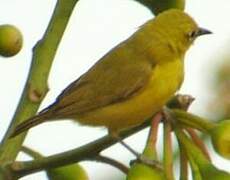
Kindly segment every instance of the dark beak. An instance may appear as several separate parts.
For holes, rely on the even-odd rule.
[[[199,28],[197,35],[198,36],[209,34],[212,34],[212,32],[208,30],[203,28]]]

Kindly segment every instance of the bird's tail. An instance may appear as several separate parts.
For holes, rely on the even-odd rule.
[[[10,138],[14,137],[27,130],[37,125],[45,122],[49,119],[50,113],[48,112],[43,112],[45,113],[41,113],[34,116],[25,121],[18,125],[16,127],[13,131],[11,135],[10,134]]]

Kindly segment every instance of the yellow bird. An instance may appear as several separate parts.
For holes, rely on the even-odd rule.
[[[57,97],[56,101],[37,115],[18,125],[12,135],[12,137],[38,124],[48,121],[64,119],[72,119],[84,125],[95,126],[103,126],[108,128],[109,134],[114,136],[118,135],[119,131],[135,126],[143,122],[161,109],[180,87],[183,81],[184,73],[184,56],[189,47],[198,36],[212,32],[198,27],[195,21],[187,14],[180,10],[173,9],[164,12],[144,24],[130,37],[112,49],[105,55],[84,74],[79,78],[73,82]]]

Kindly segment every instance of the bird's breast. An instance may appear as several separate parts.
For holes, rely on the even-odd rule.
[[[87,113],[81,116],[77,117],[78,121],[79,121],[83,124],[94,126],[106,126],[112,131],[124,129],[137,125],[143,122],[148,118],[161,109],[161,108],[174,94],[178,90],[183,79],[183,64],[182,60],[178,59],[173,61],[158,65],[154,67],[150,80],[146,86],[138,93],[130,98],[124,101],[115,104],[109,105],[104,107]]]

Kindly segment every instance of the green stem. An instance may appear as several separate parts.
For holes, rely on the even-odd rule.
[[[182,143],[179,143],[179,147],[180,159],[180,178],[178,179],[183,180],[188,180],[188,160],[186,154],[186,152],[184,148],[181,144]]]
[[[178,121],[183,124],[189,127],[191,127],[202,131],[206,133],[207,133],[216,126],[216,124],[206,119],[200,117],[196,115],[194,115],[185,111],[177,109],[173,109],[172,111]]]
[[[197,133],[196,133],[194,129],[188,128],[186,130],[190,136],[193,141],[200,149],[209,161],[211,162],[211,158],[209,154],[208,150],[204,143],[203,139],[199,137]]]
[[[188,156],[189,160],[192,158],[198,166],[207,165],[205,164],[210,164],[210,162],[209,160],[203,153],[197,145],[193,143],[191,139],[180,129],[176,127],[175,129],[174,127],[174,132],[175,132],[178,139],[184,148],[185,148],[187,156]]]
[[[16,157],[21,148],[21,147],[27,133],[25,133],[13,139],[7,139],[12,132],[16,125],[24,121],[36,113],[42,100],[46,94],[48,90],[47,81],[50,70],[55,54],[64,32],[73,9],[78,0],[58,0],[52,17],[46,32],[44,36],[36,45],[33,50],[33,54],[32,63],[26,84],[16,112],[12,121],[1,143],[0,148],[0,164],[9,161],[13,161]]]
[[[123,164],[118,161],[116,161],[116,160],[105,156],[100,155],[96,156],[94,158],[88,159],[92,161],[92,160],[96,160],[94,161],[105,163],[109,165],[113,166],[117,168],[125,174],[128,174],[129,168]]]
[[[164,120],[164,141],[163,158],[164,170],[166,175],[166,179],[169,180],[174,180],[173,167],[173,157],[172,142],[171,131],[172,129],[170,123],[166,120]]]
[[[72,150],[42,158],[30,161],[20,162],[16,162],[10,163],[6,165],[10,170],[10,172],[15,175],[14,176],[18,178],[36,172],[40,171],[45,169],[54,168],[70,164],[85,160],[92,159],[100,153],[100,152],[109,147],[117,142],[117,140],[109,136],[104,136],[106,137],[101,138],[90,143]],[[150,120],[148,120],[143,124],[126,131],[123,132],[118,136],[122,138],[122,139],[131,135],[143,129],[148,126],[149,126]]]
[[[145,156],[152,160],[158,160],[157,152],[156,148],[156,144],[157,140],[158,130],[159,124],[162,118],[162,114],[161,113],[157,113],[153,118],[151,124],[151,126],[148,137],[143,153]]]
[[[29,148],[29,147],[22,146],[21,151],[30,156],[34,159],[38,159],[44,157],[42,155],[34,150]]]
[[[118,161],[116,161],[116,160],[105,156],[99,155],[96,156],[92,158],[87,160],[94,161],[105,163],[115,167],[122,171],[123,173],[127,174],[129,169],[128,167]],[[23,146],[22,145],[21,151],[30,156],[34,159],[38,159],[43,157],[45,157],[41,155],[41,154],[34,150],[30,148]]]
[[[189,157],[190,167],[191,165],[192,175],[194,180],[202,180],[201,174],[199,170],[199,168],[195,162],[194,159],[190,158]]]
[[[188,157],[192,171],[193,179],[196,180],[202,180],[199,168],[194,157],[194,156],[196,153],[195,154],[191,154],[189,148],[193,148],[194,146],[190,141],[186,135],[185,135],[183,131],[177,128],[175,130],[176,137],[177,135],[178,142],[180,146],[180,150],[181,149],[186,152],[186,156]],[[199,153],[200,153],[198,149],[198,153],[197,155],[201,155]],[[197,150],[196,147],[195,150]]]
[[[181,115],[183,115],[187,117],[192,116],[190,117],[195,117],[195,120],[199,119],[199,117],[197,117],[184,111],[178,110],[174,110],[172,111],[168,110],[167,112],[167,116],[170,121],[172,122],[174,131],[178,140],[180,147],[184,149],[189,160],[190,164],[192,168],[193,174],[193,179],[196,180],[202,180],[201,175],[199,170],[199,166],[201,165],[208,164],[209,162],[209,161],[205,156],[203,153],[191,140],[183,131],[180,127],[176,120],[178,120],[178,114],[175,113],[175,111],[181,111]],[[188,119],[192,120],[189,118],[188,118]]]
[[[123,173],[127,174],[129,169],[128,167],[118,161],[116,161],[116,160],[105,156],[99,155],[96,156],[92,158],[87,160],[94,161],[105,163],[107,164],[115,167],[122,171]],[[30,148],[23,146],[22,145],[21,151],[30,156],[34,159],[38,159],[43,157],[45,157],[41,155],[41,154],[34,150]]]

